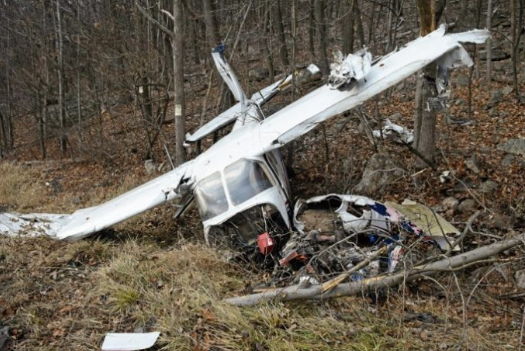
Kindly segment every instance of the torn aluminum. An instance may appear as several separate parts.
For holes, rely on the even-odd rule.
[[[337,89],[345,85],[349,84],[352,80],[357,81],[362,79],[367,75],[371,68],[372,62],[372,56],[366,48],[359,51],[354,54],[350,54],[345,58],[340,50],[334,53],[334,62],[330,65],[331,70],[329,78],[329,83],[332,89]]]
[[[233,131],[196,158],[182,165],[168,173],[106,203],[92,208],[77,211],[67,218],[67,222],[51,236],[61,239],[80,239],[157,206],[180,197],[178,193],[182,184],[194,191],[197,183],[216,173],[223,174],[225,168],[240,160],[256,160],[265,166],[269,154],[310,131],[319,124],[343,112],[358,106],[408,77],[427,65],[437,60],[446,60],[448,55],[457,55],[457,50],[462,50],[461,42],[481,42],[489,36],[488,31],[473,31],[455,34],[446,34],[444,27],[414,41],[398,51],[384,57],[371,66],[364,79],[353,81],[351,86],[344,85],[338,90],[327,84],[317,89],[265,119],[248,121],[251,123],[240,123]],[[286,205],[287,201],[283,187],[285,180],[280,175],[271,189],[267,189],[238,205],[229,204],[224,213],[203,223],[205,230],[211,226],[220,225],[240,213],[259,205],[272,204]],[[243,98],[233,80],[229,79],[231,90],[237,89],[239,99]],[[466,59],[462,59],[462,63],[468,63]]]
[[[386,140],[392,140],[398,143],[405,144],[409,144],[413,142],[414,137],[413,132],[409,130],[404,127],[391,122],[389,119],[385,119],[385,124],[381,130],[374,130],[372,135],[376,138],[380,139],[382,138]]]

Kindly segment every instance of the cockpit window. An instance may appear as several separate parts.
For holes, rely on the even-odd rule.
[[[231,200],[234,205],[238,205],[267,189],[272,187],[272,185],[266,174],[258,162],[244,159],[242,159],[226,167],[224,173],[226,183]]]
[[[203,221],[205,221],[225,212],[228,210],[228,205],[220,173],[216,172],[196,184],[195,193],[200,213]]]

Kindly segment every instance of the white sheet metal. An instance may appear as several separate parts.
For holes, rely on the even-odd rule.
[[[105,337],[102,347],[102,351],[127,351],[144,350],[153,347],[157,340],[160,335],[160,332],[153,332],[151,333],[108,333]]]
[[[391,122],[389,119],[385,119],[385,124],[381,130],[374,130],[372,133],[375,138],[389,139],[402,144],[408,144],[413,142],[414,137],[413,132],[401,126]]]
[[[236,100],[240,102],[242,109],[245,109],[246,103],[247,98],[234,72],[224,57],[224,46],[220,45],[212,51],[212,57],[219,73],[232,92]]]

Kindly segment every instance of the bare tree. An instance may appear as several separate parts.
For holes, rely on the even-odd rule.
[[[184,119],[185,113],[184,78],[184,72],[183,65],[184,61],[183,12],[183,7],[182,0],[173,0],[173,12],[172,14],[164,10],[162,11],[172,19],[174,25],[172,31],[152,17],[150,13],[145,10],[139,3],[138,0],[135,0],[135,4],[139,11],[144,16],[154,25],[167,35],[171,41],[173,50],[174,84],[174,107],[175,129],[175,143],[176,147],[175,162],[176,165],[182,164],[185,160],[185,150],[183,145],[185,137],[185,121]]]
[[[324,16],[325,0],[315,0],[315,15],[317,23],[319,46],[320,57],[321,61],[320,64],[323,75],[329,75],[329,67],[327,55],[327,51],[326,44],[327,40],[326,33],[326,25]]]
[[[427,160],[433,162],[436,150],[436,111],[434,105],[429,100],[437,95],[435,84],[436,74],[436,64],[431,64],[418,73],[418,77],[416,89],[416,106],[414,126],[414,148]],[[435,30],[436,25],[435,16],[435,0],[416,0],[419,15],[420,25],[420,35],[424,36]]]
[[[66,112],[64,104],[65,104],[64,97],[64,71],[63,48],[62,23],[61,16],[60,4],[60,0],[55,0],[56,6],[55,29],[56,43],[57,59],[58,89],[58,98],[60,138],[60,148],[63,153],[65,153],[67,149],[67,145],[65,131],[65,118],[66,120],[65,112]]]

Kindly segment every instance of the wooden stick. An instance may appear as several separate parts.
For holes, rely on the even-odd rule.
[[[276,301],[286,301],[308,299],[317,299],[331,297],[347,296],[370,292],[380,288],[389,287],[397,285],[404,281],[410,281],[422,277],[423,274],[430,275],[440,271],[455,269],[476,263],[489,257],[525,243],[525,232],[509,239],[475,249],[465,253],[438,261],[414,267],[410,270],[401,272],[391,275],[381,276],[370,278],[355,282],[340,284],[331,290],[324,293],[322,285],[316,285],[306,288],[302,288],[298,285],[277,289],[270,290],[260,293],[249,295],[230,298],[223,300],[227,303],[238,306],[253,306],[263,301],[273,300]]]

